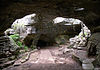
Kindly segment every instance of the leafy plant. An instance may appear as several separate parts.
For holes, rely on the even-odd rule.
[[[20,48],[21,47],[23,46],[22,42],[18,41],[17,40],[17,44]]]
[[[23,46],[22,42],[18,41],[17,40],[17,44],[19,47],[23,47],[25,51],[28,51],[28,46]]]
[[[16,41],[20,38],[19,34],[13,34],[15,35],[10,35],[11,38],[15,41]]]
[[[25,46],[22,44],[23,43],[18,40],[20,38],[19,34],[13,34],[15,35],[10,35],[10,36],[19,47],[21,47],[26,51],[28,51],[28,46]]]

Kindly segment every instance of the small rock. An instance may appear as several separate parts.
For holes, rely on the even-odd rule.
[[[61,64],[65,64],[65,62],[58,61],[57,63]]]
[[[87,64],[91,63],[96,59],[85,59],[87,60],[83,60],[82,63]]]
[[[63,51],[63,53],[74,51],[71,49],[65,48]]]
[[[88,48],[84,47],[77,47],[78,50],[86,50]]]
[[[12,65],[17,66],[21,65],[21,62],[19,60],[17,61]]]
[[[92,63],[86,64],[83,63],[82,66],[84,70],[93,70],[94,68],[93,64]]]

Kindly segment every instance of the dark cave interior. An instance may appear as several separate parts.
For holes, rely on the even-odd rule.
[[[53,43],[47,42],[42,40],[38,40],[37,45],[37,47],[44,48],[48,46],[53,46]]]

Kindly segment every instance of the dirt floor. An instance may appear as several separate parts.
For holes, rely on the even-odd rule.
[[[36,52],[32,53],[30,56],[29,60],[24,63],[20,64],[22,65],[16,66],[11,66],[7,68],[3,69],[6,70],[82,70],[82,69],[81,65],[76,62],[76,61],[72,59],[72,51],[69,51],[64,54],[63,55],[62,51],[58,51],[60,50],[59,47],[55,46],[57,47],[53,46],[50,46],[42,48]]]

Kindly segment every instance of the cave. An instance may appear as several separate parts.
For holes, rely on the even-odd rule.
[[[53,44],[53,43],[42,40],[38,40],[37,45],[36,46],[40,48],[44,48],[50,46],[54,45]]]

